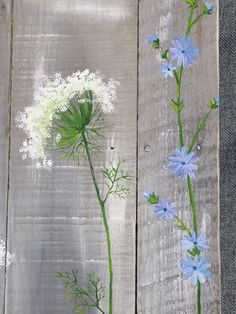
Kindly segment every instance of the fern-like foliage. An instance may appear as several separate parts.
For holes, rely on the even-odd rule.
[[[62,282],[66,290],[66,298],[71,301],[72,304],[76,313],[84,314],[90,309],[94,308],[98,309],[102,313],[106,313],[101,309],[100,304],[101,301],[104,297],[104,287],[100,279],[101,278],[96,277],[94,273],[87,273],[87,287],[82,287],[78,277],[78,271],[73,271],[71,272],[60,272],[56,275]]]
[[[109,163],[109,166],[107,167],[104,166],[101,170],[102,174],[105,179],[105,184],[107,188],[107,190],[106,195],[104,199],[104,203],[105,203],[109,195],[112,195],[113,197],[117,197],[121,199],[125,198],[129,191],[129,189],[127,185],[126,186],[127,181],[131,180],[131,176],[126,172],[124,172],[121,168],[121,167],[125,160],[119,159],[117,163],[115,165],[114,162]]]

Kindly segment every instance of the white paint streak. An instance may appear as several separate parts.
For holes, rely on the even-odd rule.
[[[168,36],[169,38],[169,31],[168,33],[169,28],[168,25],[169,25],[172,18],[172,13],[170,12],[168,12],[167,15],[163,16],[160,17],[159,35],[159,36],[161,40],[161,41],[165,41],[169,39]]]
[[[107,6],[96,3],[95,4],[89,3],[82,4],[73,2],[72,5],[67,4],[63,6],[60,2],[56,3],[54,1],[52,9],[56,11],[57,13],[68,14],[79,14],[84,16],[85,15],[92,15],[94,18],[99,19],[103,19],[112,20],[112,22],[117,21],[123,20],[131,16],[131,12],[129,12],[127,7],[123,7],[120,5],[115,6],[114,3],[111,5]]]
[[[36,94],[41,86],[42,86],[42,80],[44,73],[44,60],[42,56],[38,61],[39,62],[35,62],[34,80],[34,95],[36,95]]]
[[[76,263],[81,263],[81,261],[78,261],[70,259],[51,259],[53,260],[45,259],[29,259],[31,260],[25,259],[20,259],[16,262],[21,263],[30,263],[34,262],[42,264],[49,263],[73,263],[78,262]],[[85,262],[98,263],[105,263],[108,261],[104,260],[88,260]]]
[[[19,220],[23,219],[24,220],[46,220],[48,223],[50,220],[54,220],[71,221],[79,221],[98,220],[98,221],[103,219],[100,217],[65,217],[61,216],[57,217],[51,217],[35,216],[23,216],[21,217],[15,217],[15,219]],[[123,215],[120,215],[112,217],[112,220],[119,220],[123,221],[124,218],[124,211],[120,210],[119,205],[118,207],[117,205],[116,208],[119,208],[119,211],[118,210],[115,212],[119,212],[122,211],[123,213]]]
[[[37,217],[31,216],[24,216],[22,217],[15,217],[15,219],[22,219],[39,220],[48,220],[46,221],[53,220],[66,220],[66,221],[70,220],[74,221],[79,220],[101,220],[101,218],[95,217],[71,217],[61,216],[55,217],[51,217],[35,216]]]
[[[48,38],[55,37],[63,37],[67,38],[71,36],[70,35],[64,34],[55,34],[51,33],[53,34],[30,34],[16,35],[17,40],[18,39],[25,38],[32,38],[30,39],[36,38],[40,38],[40,39],[44,37],[50,37]]]

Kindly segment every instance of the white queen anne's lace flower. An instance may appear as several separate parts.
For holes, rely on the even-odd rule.
[[[52,80],[47,80],[44,87],[41,88],[35,96],[35,101],[33,106],[26,108],[24,112],[19,113],[16,119],[18,127],[23,129],[27,133],[27,138],[20,149],[23,158],[29,157],[34,160],[38,160],[37,166],[51,167],[53,163],[47,156],[45,151],[45,147],[48,141],[51,137],[50,128],[52,124],[55,114],[61,111],[66,111],[67,109],[68,100],[75,94],[82,94],[87,90],[91,90],[93,94],[93,101],[95,104],[100,106],[101,110],[105,113],[111,112],[114,108],[114,103],[116,100],[116,89],[119,84],[118,82],[111,79],[107,82],[104,82],[102,76],[98,73],[90,73],[89,70],[81,72],[78,71],[65,79],[61,78],[61,74],[55,74]]]

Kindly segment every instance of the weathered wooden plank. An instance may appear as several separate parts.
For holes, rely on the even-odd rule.
[[[168,47],[172,38],[183,33],[187,19],[187,14],[185,1],[174,0],[170,1],[142,0],[140,4],[140,40],[139,83],[139,166],[138,249],[138,313],[156,313],[160,314],[185,313],[194,313],[194,290],[181,278],[179,260],[182,255],[180,244],[181,233],[172,222],[164,222],[157,218],[150,207],[146,206],[142,196],[143,192],[147,190],[152,190],[164,197],[175,201],[182,217],[186,220],[190,220],[190,208],[186,188],[178,179],[174,179],[166,168],[167,164],[167,156],[172,155],[174,149],[178,144],[176,113],[170,111],[170,101],[174,96],[174,80],[165,81],[160,73],[160,65],[161,61],[147,44],[147,37],[153,33],[158,34],[164,46]],[[210,249],[207,255],[213,266],[214,276],[203,288],[203,300],[204,306],[203,313],[220,313],[219,296],[218,203],[217,149],[218,137],[218,121],[217,114],[215,111],[209,120],[206,131],[200,139],[200,149],[198,153],[200,157],[197,179],[194,183],[200,214],[199,222],[210,239]],[[217,55],[217,15],[215,14],[202,20],[194,33],[194,40],[201,52],[199,61],[186,71],[183,84],[183,97],[186,104],[184,114],[186,141],[188,142],[196,127],[198,118],[203,116],[208,109],[209,98],[218,94]],[[149,145],[151,150],[144,151],[145,145]]]
[[[7,207],[8,181],[8,175],[9,131],[9,110],[10,88],[9,90],[10,83],[10,79],[11,41],[11,1],[0,1],[0,49],[1,53],[0,64],[0,170],[1,174],[0,179],[0,239],[3,239],[6,243],[7,233],[6,227]],[[1,266],[0,273],[0,312],[3,313],[4,303],[5,277],[5,268]]]
[[[123,156],[127,161],[127,168],[135,178],[136,140],[136,80],[137,2],[130,0],[122,0],[118,2],[114,0],[56,0],[52,1],[42,0],[31,1],[27,0],[15,1],[14,13],[13,106],[13,118],[10,172],[11,176],[9,214],[10,245],[17,257],[13,267],[9,268],[7,276],[7,295],[6,314],[21,313],[28,314],[73,313],[71,306],[64,298],[64,289],[59,281],[55,278],[56,272],[77,269],[84,276],[87,271],[94,271],[100,275],[108,288],[105,236],[98,204],[86,164],[75,168],[62,161],[52,172],[36,169],[34,162],[22,160],[19,152],[19,148],[25,135],[14,126],[14,119],[18,111],[33,103],[33,96],[45,77],[59,71],[65,76],[70,74],[78,69],[83,70],[88,68],[92,71],[100,70],[107,79],[111,77],[121,82],[117,112],[109,118],[115,125],[114,131],[110,132],[103,146],[105,153],[95,162],[98,171],[102,163],[118,155]],[[114,265],[114,313],[133,313],[135,300],[135,179],[131,185],[131,194],[126,201],[110,200],[108,214],[111,228],[112,246]]]

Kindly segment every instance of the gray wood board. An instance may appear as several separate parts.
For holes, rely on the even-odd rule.
[[[57,271],[69,271],[77,268],[83,279],[87,271],[94,271],[101,276],[108,288],[107,259],[105,237],[99,207],[88,171],[87,165],[73,166],[61,160],[51,172],[37,169],[35,163],[29,160],[22,160],[19,149],[25,136],[15,125],[14,120],[18,111],[33,104],[34,93],[42,84],[44,78],[60,71],[63,76],[69,75],[78,69],[83,70],[88,68],[92,71],[100,70],[107,79],[111,77],[120,81],[121,85],[118,94],[119,100],[117,104],[116,113],[110,116],[110,121],[114,123],[114,130],[110,132],[103,142],[103,155],[96,159],[96,170],[99,171],[101,165],[114,157],[121,156],[127,160],[126,168],[134,178],[131,185],[131,193],[126,201],[110,200],[108,213],[111,230],[112,246],[114,265],[114,313],[134,313],[135,303],[135,201],[136,135],[137,56],[137,2],[130,0],[117,1],[113,0],[56,0],[52,1],[42,0],[16,0],[14,9],[13,102],[10,172],[9,228],[9,246],[16,256],[14,264],[7,270],[7,289],[6,314],[22,313],[27,314],[73,313],[70,303],[64,299],[64,289],[55,276]],[[106,301],[103,307],[107,308]]]
[[[142,0],[140,4],[139,23],[140,27],[139,44],[139,121],[138,125],[139,143],[139,176],[138,235],[138,297],[137,304],[139,313],[171,314],[176,313],[194,313],[195,300],[194,291],[190,284],[183,280],[179,272],[180,267],[179,260],[183,255],[180,245],[181,232],[173,222],[163,222],[154,214],[153,209],[146,205],[142,195],[144,191],[153,190],[163,197],[175,201],[180,214],[185,221],[190,221],[190,207],[186,187],[178,178],[175,179],[167,169],[167,157],[173,154],[174,148],[178,146],[177,124],[176,115],[170,108],[170,102],[174,95],[174,79],[166,81],[160,73],[161,62],[154,50],[147,45],[147,39],[150,34],[156,33],[160,38],[164,46],[168,47],[173,38],[184,33],[188,16],[185,1],[174,0],[170,1]],[[218,186],[218,113],[214,111],[207,124],[206,132],[200,137],[198,153],[200,157],[199,167],[194,185],[199,211],[199,224],[209,238],[210,249],[207,253],[207,257],[211,264],[214,275],[203,287],[203,313],[220,313],[219,263]],[[185,72],[183,83],[183,98],[186,105],[184,111],[185,133],[185,140],[188,144],[196,127],[198,119],[204,115],[208,109],[209,98],[218,94],[217,25],[217,13],[203,19],[194,32],[193,38],[200,51],[200,56],[198,62]],[[144,145],[150,145],[150,151],[145,152]]]
[[[11,97],[9,88],[10,84],[10,65],[11,25],[11,1],[0,1],[0,49],[1,53],[0,66],[0,132],[0,165],[1,169],[0,186],[0,239],[6,242],[7,232],[6,228],[7,216],[8,188],[8,170],[9,136],[9,102]],[[5,276],[5,267],[1,267],[0,272],[0,309],[1,313],[3,312],[4,304]]]

